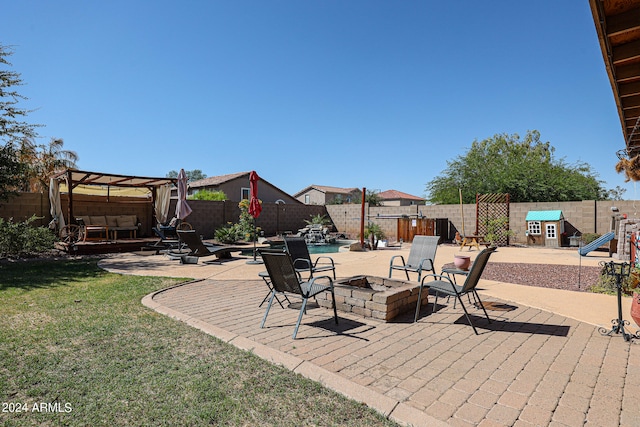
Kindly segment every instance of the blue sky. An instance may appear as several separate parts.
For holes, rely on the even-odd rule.
[[[3,3],[0,43],[15,49],[10,61],[25,83],[18,90],[29,99],[21,106],[34,110],[28,120],[45,125],[39,132],[44,144],[52,137],[64,138],[65,148],[78,152],[80,169],[129,175],[164,176],[170,171],[199,169],[209,176],[252,170],[291,195],[311,184],[401,191],[423,197],[426,184],[446,169],[446,161],[464,154],[473,142],[501,133],[525,135],[528,130],[537,129],[567,163],[587,162],[597,171],[606,188],[627,187],[625,199],[638,199],[635,186],[615,171],[616,153],[625,143],[587,0],[493,1],[268,0],[252,1],[47,1],[23,0]]]

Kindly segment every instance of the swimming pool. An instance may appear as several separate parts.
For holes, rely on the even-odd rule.
[[[323,245],[308,245],[308,249],[310,254],[318,254],[337,253],[343,251],[348,251],[348,246],[356,240],[339,240],[335,243]],[[253,255],[253,249],[242,251],[242,255]],[[273,245],[272,248],[281,248],[282,246]]]
[[[355,241],[349,240],[339,240],[335,243],[323,245],[308,245],[309,253],[312,254],[316,254],[335,253],[340,252],[343,247],[347,247],[346,251],[348,251],[348,246]]]

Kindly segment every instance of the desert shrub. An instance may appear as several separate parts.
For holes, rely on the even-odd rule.
[[[38,219],[34,214],[32,217],[22,222],[13,222],[12,218],[6,221],[0,217],[0,256],[7,257],[27,257],[52,250],[57,239],[57,237],[49,228],[32,226],[31,223]]]
[[[303,220],[309,225],[320,225],[324,227],[331,225],[331,220],[325,215],[318,214],[316,215],[311,215],[311,219],[309,220]]]
[[[216,230],[214,234],[217,241],[224,244],[233,244],[241,240],[242,236],[242,232],[237,224],[228,223],[228,225],[220,228]]]
[[[597,233],[583,233],[582,236],[583,245],[586,245],[594,241],[600,237],[601,237],[601,235]]]
[[[595,293],[600,293],[612,295],[616,295],[617,291],[616,278],[606,274],[604,266],[597,282],[588,290]],[[623,295],[631,295],[639,290],[640,290],[640,269],[637,267],[632,267],[629,276],[622,278],[621,285],[621,291]]]

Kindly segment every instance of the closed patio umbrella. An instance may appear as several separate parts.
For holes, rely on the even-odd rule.
[[[181,169],[178,177],[177,186],[177,190],[178,200],[176,206],[176,217],[180,220],[185,219],[192,211],[192,210],[186,201],[187,191],[187,177],[184,169]]]
[[[65,222],[64,217],[62,211],[62,207],[60,198],[59,181],[52,178],[50,181],[49,190],[50,212],[53,219],[51,224],[50,222],[50,228],[57,228],[56,232],[65,227]]]
[[[249,214],[256,218],[260,215],[262,208],[258,198],[258,182],[260,178],[255,171],[252,171],[249,178],[250,182],[250,199]]]
[[[250,203],[249,207],[248,212],[254,219],[253,223],[254,227],[253,239],[254,241],[253,260],[247,262],[257,264],[263,262],[256,259],[256,238],[257,240],[256,231],[256,218],[261,214],[262,207],[258,198],[258,182],[260,178],[255,171],[251,171],[249,178],[250,184]]]

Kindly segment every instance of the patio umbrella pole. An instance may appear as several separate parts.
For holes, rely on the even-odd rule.
[[[254,263],[257,262],[256,255],[256,242],[257,238],[256,233],[256,222],[255,217],[253,221],[254,232],[253,241],[254,245],[253,254],[253,259]]]
[[[260,202],[258,198],[258,188],[257,184],[260,178],[254,170],[249,174],[250,188],[250,202],[248,212],[253,218],[253,241],[254,245],[253,254],[253,260],[247,261],[247,264],[261,264],[264,262],[261,260],[257,260],[256,252],[257,252],[256,246],[257,236],[256,218],[260,215],[262,208]]]

